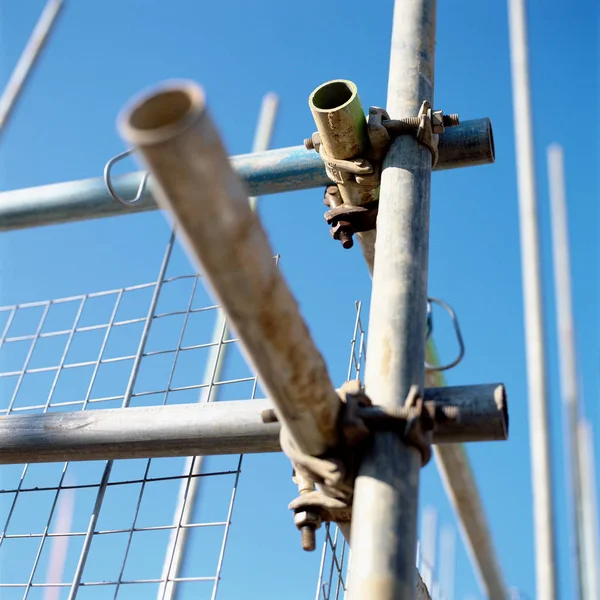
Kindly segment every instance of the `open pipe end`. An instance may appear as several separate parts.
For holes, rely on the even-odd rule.
[[[342,109],[354,101],[358,94],[357,86],[352,82],[347,80],[334,80],[325,83],[315,89],[309,97],[309,105],[312,111],[318,112],[329,113],[333,111]]]
[[[146,146],[158,144],[171,140],[185,131],[200,119],[205,112],[206,108],[205,94],[202,88],[193,82],[185,80],[181,81],[166,81],[158,87],[142,93],[131,101],[122,111],[118,120],[118,127],[122,137],[134,146]]]
[[[503,426],[504,434],[503,438],[504,440],[508,439],[509,433],[509,418],[507,402],[507,398],[506,389],[504,385],[500,384],[495,388],[494,393],[494,400],[501,416]]]
[[[495,163],[495,147],[493,131],[491,120],[488,119],[488,133],[490,148],[489,148],[491,159],[491,163]]]

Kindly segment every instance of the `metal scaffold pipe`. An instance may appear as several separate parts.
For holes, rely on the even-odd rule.
[[[13,464],[176,456],[202,456],[280,452],[280,424],[272,419],[273,404],[269,399],[250,400],[207,402],[169,406],[110,409],[42,414],[12,415],[0,419],[0,464]],[[434,444],[451,445],[456,441],[483,442],[506,439],[508,432],[506,405],[498,400],[505,399],[504,387],[499,384],[485,384],[467,389],[463,386],[425,389],[424,400],[431,415],[440,414],[431,440]],[[456,415],[458,419],[447,419],[446,413]],[[374,407],[370,412],[375,415],[378,409]]]
[[[377,248],[374,265],[366,372],[366,392],[374,403],[392,409],[402,406],[412,386],[424,387],[424,377],[430,186],[432,154],[412,136],[400,136],[393,141],[383,166],[377,223]],[[411,600],[414,595],[420,456],[416,449],[408,446],[397,435],[384,432],[376,434],[362,463],[356,480],[351,535],[353,553],[349,579],[349,600]],[[433,101],[436,0],[396,0],[394,11],[387,108],[391,117],[398,119],[417,115],[424,100]]]
[[[276,406],[278,414],[301,450],[312,455],[320,455],[337,442],[337,420],[340,400],[331,382],[324,360],[315,346],[295,300],[274,261],[271,246],[257,216],[250,208],[246,191],[233,169],[206,107],[203,91],[192,82],[171,82],[137,99],[123,113],[120,119],[120,131],[126,141],[137,149],[154,180],[158,203],[173,214],[186,247],[205,275],[238,334],[247,357],[255,369],[263,386]]]
[[[115,201],[109,192],[103,177],[58,183],[0,193],[0,231],[6,231],[69,222],[131,214],[158,209],[151,177],[138,203],[127,206]],[[324,163],[316,152],[307,150],[304,146],[292,147],[235,156],[230,159],[233,168],[245,185],[248,196],[259,196],[291,191],[324,187],[332,183],[325,171]],[[465,121],[459,126],[450,128],[440,138],[439,157],[435,170],[441,170],[488,164],[494,162],[494,148],[492,128],[488,118]],[[116,193],[125,198],[135,197],[144,173],[135,172],[113,177],[112,184]]]
[[[359,157],[364,157],[370,146],[365,115],[356,86],[352,81],[336,80],[325,83],[314,90],[309,99],[309,104],[320,138],[321,153],[325,152],[330,157],[336,160],[358,159],[363,162]],[[335,204],[361,205],[377,199],[379,188],[377,183],[373,186],[360,186],[354,181],[340,182],[347,179],[338,171],[340,178],[338,185],[340,197]],[[370,272],[372,273],[375,249],[376,230],[355,233]],[[351,236],[340,238],[347,248],[352,246]]]
[[[573,512],[572,519],[571,540],[573,547],[573,557],[576,568],[575,578],[580,600],[592,600],[594,597],[588,589],[588,571],[594,568],[585,552],[586,523],[584,517],[584,509],[582,467],[579,444],[579,424],[582,416],[576,358],[575,329],[571,291],[571,278],[567,207],[562,146],[553,143],[547,151],[555,291],[560,383],[563,406],[564,424],[563,431],[566,438],[565,451],[565,461],[567,476],[570,480],[570,496]]]
[[[433,452],[437,468],[449,501],[454,510],[464,542],[483,591],[490,600],[507,600],[508,593],[497,555],[495,551],[492,536],[475,477],[465,446],[461,443],[434,445]],[[441,372],[428,372],[426,378],[427,386],[445,386],[445,378]],[[428,363],[435,364],[439,362],[434,344],[430,341],[426,350]]]
[[[536,591],[535,597],[539,600],[553,600],[557,599],[556,582],[556,560],[553,491],[550,444],[544,325],[538,214],[535,174],[525,4],[525,0],[508,0],[509,31],[513,94],[514,122],[519,204],[523,298],[528,387],[531,481],[533,504],[535,547]]]

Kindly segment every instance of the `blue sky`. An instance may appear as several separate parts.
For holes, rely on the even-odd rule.
[[[385,103],[393,2],[315,1],[292,3],[270,0],[213,3],[184,0],[67,1],[61,20],[0,142],[0,188],[8,190],[101,175],[105,162],[124,148],[115,128],[116,114],[133,93],[169,77],[193,78],[204,86],[213,115],[232,155],[249,151],[262,95],[270,90],[280,95],[280,111],[272,147],[297,145],[314,130],[306,99],[316,86],[329,79],[348,78],[357,84],[364,107]],[[506,3],[463,0],[439,4],[436,58],[436,106],[467,119],[488,116],[494,125],[496,165],[440,173],[433,176],[429,294],[443,298],[457,310],[467,348],[466,360],[448,375],[449,384],[505,382],[509,396],[511,439],[505,443],[471,446],[469,450],[507,582],[534,596],[531,495],[517,202]],[[598,125],[593,113],[598,103],[597,7],[593,0],[529,2],[529,27],[538,191],[544,267],[545,311],[561,598],[571,598],[571,573],[554,314],[545,151],[548,144],[557,140],[565,151],[576,331],[585,409],[596,435],[596,464],[600,464],[600,413],[594,393],[599,389],[598,266]],[[0,303],[4,305],[67,296],[155,281],[168,236],[164,216],[153,213],[8,233],[0,235]],[[370,281],[357,248],[347,253],[331,241],[323,218],[322,191],[314,190],[262,198],[259,211],[283,269],[336,382],[344,379],[356,300],[369,301]],[[260,589],[267,577],[273,597],[305,598],[314,591],[315,557],[301,555],[286,506],[293,492],[283,457],[249,457],[242,480],[237,521],[247,523],[233,541],[225,568],[241,589]],[[44,5],[44,0],[0,1],[0,84],[4,84]],[[422,473],[422,502],[436,504],[443,522],[453,519],[432,462]],[[459,544],[457,599],[478,591],[463,548]],[[436,320],[436,339],[443,358],[453,353],[453,338],[441,315]],[[269,508],[257,523],[258,491],[266,486],[270,493]],[[272,547],[259,550],[248,539],[272,540]],[[130,161],[121,170],[135,168]]]

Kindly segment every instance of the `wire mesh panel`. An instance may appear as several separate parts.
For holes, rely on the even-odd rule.
[[[346,578],[350,554],[350,549],[342,533],[337,525],[327,523],[325,527],[325,539],[323,547],[316,594],[316,600],[337,600],[345,597],[346,587]],[[356,316],[351,343],[350,357],[347,375],[347,380],[358,380],[362,382],[362,376],[366,359],[366,335],[361,316],[362,302],[356,302]]]
[[[0,596],[3,600],[22,599],[167,598],[176,582],[178,598],[210,599],[216,596],[243,457],[239,455],[203,458],[201,471],[195,468],[196,459],[171,458],[0,466]],[[212,336],[221,311],[210,299],[200,277],[194,273],[169,276],[169,263],[176,237],[172,235],[156,282],[74,297],[0,308],[0,415],[187,403],[209,400],[217,389],[221,400],[253,399],[258,392],[257,380],[243,360],[237,340],[223,328],[219,340]],[[174,578],[171,567],[177,537],[187,533],[184,559]],[[193,479],[202,479],[201,500],[188,507],[188,490]],[[227,347],[228,358],[221,376],[206,365]],[[204,381],[203,373],[213,373]]]

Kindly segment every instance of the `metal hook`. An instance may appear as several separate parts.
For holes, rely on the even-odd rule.
[[[116,163],[125,158],[134,152],[134,150],[130,149],[115,156],[106,163],[104,170],[104,182],[109,193],[113,199],[126,206],[134,205],[140,201],[145,190],[149,174],[148,172],[144,172],[135,197],[130,200],[126,200],[120,197],[112,185],[111,176],[111,172],[112,168]]]
[[[454,361],[446,365],[441,366],[431,365],[426,360],[425,365],[427,371],[443,371],[448,370],[458,365],[463,359],[465,352],[465,348],[458,320],[454,311],[449,305],[440,299],[429,297],[427,307],[427,340],[433,331],[433,320],[431,307],[431,303],[436,303],[445,309],[451,317],[459,346],[459,355]]]

